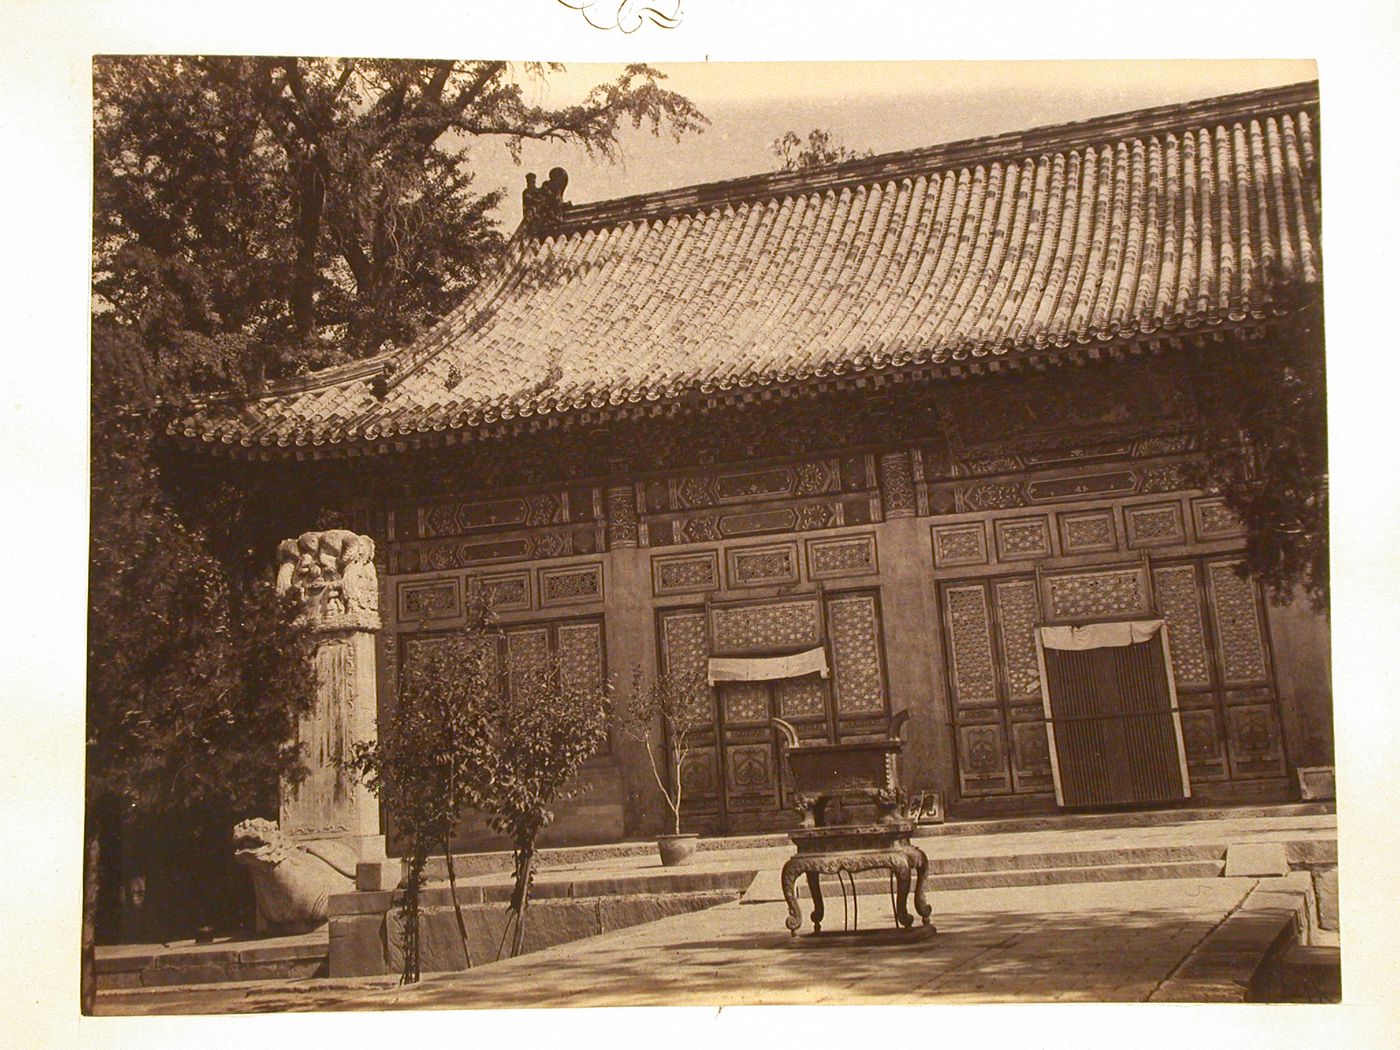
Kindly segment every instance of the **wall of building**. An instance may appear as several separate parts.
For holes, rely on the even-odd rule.
[[[1244,536],[1220,499],[1190,486],[1190,413],[1160,370],[1114,396],[1052,396],[1041,380],[1019,380],[990,402],[971,389],[952,397],[926,441],[773,460],[755,456],[688,470],[614,476],[606,481],[408,501],[379,508],[385,618],[380,655],[380,708],[391,706],[404,648],[429,613],[438,627],[454,623],[470,584],[493,598],[505,630],[555,639],[597,634],[597,667],[625,688],[633,669],[698,668],[707,655],[754,655],[824,645],[832,655],[832,677],[776,688],[724,687],[703,698],[713,721],[686,765],[688,824],[708,830],[754,830],[789,823],[769,715],[786,716],[811,740],[885,735],[892,715],[906,708],[904,772],[907,788],[941,792],[953,814],[1048,811],[1056,807],[1032,629],[1045,619],[1166,617],[1193,800],[1219,802],[1290,798],[1292,767],[1331,761],[1327,623],[1304,605],[1271,606],[1236,572]],[[640,743],[619,734],[586,772],[595,789],[560,808],[553,841],[600,841],[664,831],[667,815]],[[458,834],[462,848],[500,847],[473,824]]]

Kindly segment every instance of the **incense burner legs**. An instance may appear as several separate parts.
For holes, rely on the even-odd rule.
[[[820,933],[825,910],[820,885],[820,876],[824,874],[845,874],[853,876],[858,872],[883,869],[891,872],[895,878],[894,911],[899,927],[910,928],[915,920],[907,907],[911,885],[914,891],[914,906],[924,925],[931,925],[932,909],[925,896],[928,861],[922,850],[906,842],[893,842],[883,848],[813,852],[799,852],[785,863],[780,880],[789,913],[784,923],[794,937],[803,922],[796,891],[798,875],[805,875],[813,902],[811,918],[815,933]]]

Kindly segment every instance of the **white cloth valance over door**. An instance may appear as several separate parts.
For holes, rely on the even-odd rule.
[[[1051,649],[1079,651],[1111,646],[1123,646],[1145,642],[1155,637],[1163,624],[1163,620],[1150,620],[1092,624],[1080,626],[1046,626],[1040,628],[1042,642],[1045,648]]]
[[[824,647],[819,647],[800,653],[775,657],[729,658],[711,657],[708,663],[708,684],[713,685],[719,682],[748,681],[762,681],[799,677],[816,672],[823,678],[828,678],[830,674]]]

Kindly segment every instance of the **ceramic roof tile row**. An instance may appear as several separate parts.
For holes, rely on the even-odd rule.
[[[844,183],[833,168],[805,190],[791,176],[756,180],[732,199],[665,212],[662,195],[577,207],[557,235],[540,241],[517,236],[507,264],[436,328],[401,353],[381,398],[372,389],[383,360],[323,373],[254,401],[207,403],[172,426],[173,433],[223,444],[285,447],[383,439],[405,434],[904,366],[1026,356],[1133,337],[1150,337],[1265,317],[1276,285],[1320,284],[1316,97],[1295,88],[1282,106],[1263,93],[1217,101],[1209,119],[1163,127],[1160,117],[1140,134],[1116,117],[1113,140],[1094,139],[1095,122],[1067,126],[1021,156],[992,139],[984,159],[961,143],[962,163],[920,169],[917,154],[895,155],[877,178]]]

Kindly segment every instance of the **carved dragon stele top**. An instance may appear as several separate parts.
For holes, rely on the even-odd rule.
[[[296,538],[283,541],[278,548],[277,593],[294,593],[302,605],[302,616],[309,625],[324,630],[358,629],[374,630],[380,627],[378,578],[373,562],[375,548],[372,539],[343,528],[319,532],[307,532]]]
[[[357,858],[353,849],[344,843],[329,841],[298,843],[285,836],[274,822],[259,817],[236,824],[233,833],[236,860],[248,868],[253,881],[257,910],[257,929],[280,933],[306,932],[326,922],[328,917],[328,897],[333,894],[350,892],[354,889]]]

